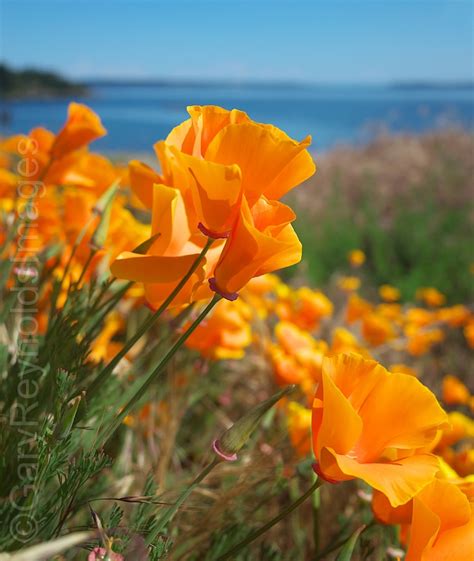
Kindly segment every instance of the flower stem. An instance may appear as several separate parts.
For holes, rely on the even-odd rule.
[[[297,508],[307,499],[323,484],[323,480],[317,479],[313,484],[306,492],[290,505],[282,511],[274,518],[261,527],[251,533],[242,541],[220,557],[218,557],[216,561],[223,561],[227,559],[235,559],[235,554],[266,532]]]
[[[320,549],[320,516],[321,496],[320,491],[318,488],[314,493],[311,500],[312,505],[313,525],[313,532],[314,550],[317,555]],[[317,481],[317,477],[315,474],[316,479]]]
[[[95,390],[103,384],[113,371],[117,365],[135,344],[152,326],[173,301],[186,284],[203,260],[207,252],[211,246],[214,240],[209,238],[205,246],[188,271],[170,294],[156,311],[144,322],[133,336],[125,343],[123,347],[114,357],[111,361],[99,374],[89,387],[88,394],[92,395]]]
[[[147,538],[147,543],[150,544],[158,537],[160,533],[164,531],[167,525],[172,519],[176,513],[192,492],[214,468],[221,460],[217,457],[203,469],[193,481],[179,496],[174,504],[169,507],[159,521],[158,525],[152,530]]]
[[[133,396],[117,415],[110,426],[104,431],[103,435],[98,438],[97,447],[103,447],[116,430],[121,424],[123,420],[145,393],[154,380],[160,375],[179,349],[221,298],[220,296],[216,295],[213,298],[191,325],[181,336],[162,359],[157,366],[148,376],[144,382]]]

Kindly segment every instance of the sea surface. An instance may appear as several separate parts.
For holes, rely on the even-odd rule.
[[[194,104],[212,104],[245,110],[255,121],[276,124],[298,140],[312,134],[314,149],[322,151],[339,144],[356,144],[365,143],[382,132],[406,132],[419,133],[448,126],[459,126],[474,131],[474,106],[473,89],[468,87],[451,88],[376,86],[248,85],[175,85],[91,84],[89,97],[78,100],[86,103],[99,113],[108,132],[107,136],[93,144],[97,150],[136,152],[149,151],[157,140],[165,138],[169,130],[187,117],[186,106]],[[26,131],[39,124],[57,132],[65,118],[68,100],[47,99],[43,100],[8,100],[2,103],[2,135]]]

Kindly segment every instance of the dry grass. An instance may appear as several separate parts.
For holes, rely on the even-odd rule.
[[[408,135],[383,135],[369,145],[358,148],[350,147],[340,147],[320,156],[314,155],[318,165],[318,172],[309,182],[306,188],[296,190],[294,196],[300,207],[309,210],[316,217],[326,211],[333,198],[335,184],[347,205],[354,208],[362,203],[368,188],[384,219],[389,218],[397,200],[406,195],[426,188],[426,181],[430,180],[431,193],[437,202],[447,208],[459,208],[473,201],[474,189],[473,185],[474,171],[474,136],[462,130],[450,129],[418,136]],[[460,188],[456,189],[451,188],[454,182]]]

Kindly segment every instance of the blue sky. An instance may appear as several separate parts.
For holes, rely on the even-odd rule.
[[[249,0],[245,1],[229,0],[1,0],[1,59],[14,66],[37,66],[58,70],[73,78],[103,77],[152,78],[282,79],[318,82],[383,82],[395,80],[452,80],[473,78],[473,2],[469,0]]]

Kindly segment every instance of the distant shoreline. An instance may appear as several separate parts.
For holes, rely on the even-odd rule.
[[[444,90],[451,89],[474,90],[474,80],[446,81],[405,81],[373,83],[358,83],[354,84],[346,83],[321,83],[275,80],[262,81],[258,80],[203,80],[181,79],[120,79],[86,79],[82,82],[89,88],[98,87],[160,87],[164,88],[183,87],[204,88],[217,87],[239,88],[243,87],[264,88],[316,88],[353,87],[372,87],[392,89],[405,89],[409,90],[418,89]]]
[[[79,96],[84,97],[89,94],[89,88],[84,84],[70,81],[53,72],[34,69],[15,70],[3,64],[0,64],[0,91],[2,100],[45,99],[64,99],[73,96]]]

